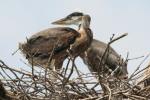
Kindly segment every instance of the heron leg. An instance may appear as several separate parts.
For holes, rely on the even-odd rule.
[[[50,63],[50,68],[52,71],[56,71],[55,64],[55,59],[52,59]]]
[[[72,53],[71,49],[67,49],[66,51],[69,56],[71,59],[74,58],[72,54]]]

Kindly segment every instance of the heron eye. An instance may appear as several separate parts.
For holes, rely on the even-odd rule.
[[[71,19],[71,16],[67,16],[67,19]]]

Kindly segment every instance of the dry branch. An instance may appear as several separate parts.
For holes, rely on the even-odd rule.
[[[0,100],[122,100],[126,99],[131,100],[146,100],[150,99],[150,86],[145,87],[141,87],[139,84],[135,84],[134,80],[133,79],[137,77],[140,73],[144,71],[144,69],[140,70],[139,71],[140,64],[136,71],[132,74],[130,78],[126,80],[121,80],[117,78],[111,77],[115,70],[111,72],[111,74],[106,77],[99,74],[100,72],[92,74],[86,73],[81,73],[81,72],[77,67],[74,62],[74,59],[70,58],[65,68],[62,72],[54,71],[48,68],[44,69],[43,67],[40,68],[32,65],[31,69],[30,71],[14,69],[6,64],[1,60],[0,61],[0,75],[1,79],[0,84]],[[105,63],[101,63],[103,59],[104,61],[105,55],[107,60],[107,55],[109,50],[109,46],[116,41],[127,35],[127,33],[124,34],[116,38],[114,38],[114,34],[110,40],[103,56],[100,60],[100,65],[106,66],[105,65]],[[99,81],[94,81],[91,79],[96,77],[94,76],[99,77]],[[72,79],[72,75],[76,72],[78,76]],[[103,85],[106,90],[107,91],[105,91],[100,88],[96,88],[98,87],[102,87]],[[72,61],[72,66],[69,66],[70,61]],[[48,64],[49,64],[51,60],[51,56],[50,56]],[[144,62],[146,58],[141,62],[142,63]],[[137,83],[141,83],[145,80],[141,80],[143,81]],[[89,80],[90,78],[90,81],[86,81]]]

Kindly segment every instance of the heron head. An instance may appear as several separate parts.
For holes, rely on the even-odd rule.
[[[128,74],[127,65],[128,61],[127,60],[125,61],[122,59],[120,59],[120,63],[118,68],[115,72],[115,76],[120,79],[128,79]]]
[[[84,14],[80,12],[75,12],[70,14],[64,18],[58,20],[54,22],[52,22],[52,24],[59,25],[80,25],[82,20],[82,16],[84,16]]]

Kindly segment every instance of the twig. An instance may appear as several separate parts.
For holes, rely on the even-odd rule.
[[[131,75],[129,79],[129,80],[135,76],[140,72],[142,71],[137,72],[141,66],[144,62],[145,60],[146,62],[146,60],[150,55],[149,53],[141,62],[135,70]]]

